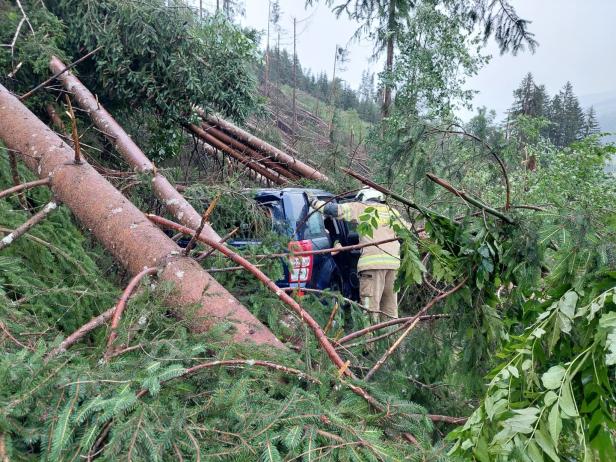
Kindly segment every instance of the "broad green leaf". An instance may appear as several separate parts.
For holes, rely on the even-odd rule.
[[[547,392],[544,397],[544,402],[546,406],[551,406],[558,398],[558,397],[555,392],[554,392],[550,390],[550,391]]]
[[[537,414],[539,413],[539,409],[532,407],[514,411],[515,415],[505,420],[504,425],[505,429],[511,429],[515,433],[520,433],[527,434],[533,432],[533,426],[537,419]]]
[[[527,454],[531,461],[532,462],[544,462],[544,459],[541,451],[536,444],[532,441],[530,441],[527,448]]]
[[[561,365],[557,365],[552,367],[546,372],[542,375],[541,379],[544,387],[549,390],[553,390],[560,387],[564,376],[566,371]]]
[[[571,385],[568,381],[562,388],[562,392],[561,397],[559,401],[560,406],[563,412],[568,416],[573,417],[577,417],[578,415],[574,399],[572,394]]]
[[[548,427],[550,435],[555,446],[557,447],[560,435],[562,428],[562,420],[560,416],[559,405],[555,404],[550,411],[548,418]]]
[[[578,294],[574,291],[569,291],[559,300],[558,305],[560,312],[564,314],[567,318],[572,319],[575,313],[575,309],[578,299]]]
[[[537,443],[546,454],[555,462],[561,462],[556,452],[555,446],[551,439],[546,433],[542,425],[540,425],[539,429],[536,431],[534,436]]]

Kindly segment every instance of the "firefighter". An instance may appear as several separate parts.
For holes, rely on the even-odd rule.
[[[400,244],[397,240],[383,244],[363,247],[357,268],[360,282],[360,297],[362,305],[371,312],[372,322],[377,322],[398,317],[397,295],[394,289],[394,284],[400,264]],[[369,243],[396,237],[392,225],[397,221],[407,227],[406,222],[401,218],[398,212],[387,205],[383,194],[372,188],[363,188],[356,196],[357,201],[341,204],[326,203],[320,200],[313,195],[308,194],[308,199],[312,208],[326,215],[354,223],[359,223],[359,217],[365,214],[371,216],[378,216],[378,225],[373,231],[373,236],[360,235],[360,244]],[[373,210],[366,212],[370,206]]]

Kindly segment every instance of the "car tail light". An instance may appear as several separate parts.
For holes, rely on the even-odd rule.
[[[312,273],[314,259],[314,255],[300,256],[289,255],[290,262],[289,279],[289,283],[304,283],[310,281]],[[303,240],[301,241],[290,241],[288,247],[290,254],[312,250],[312,241],[308,240]]]

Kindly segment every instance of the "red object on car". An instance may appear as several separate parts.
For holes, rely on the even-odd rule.
[[[292,241],[288,243],[290,265],[289,272],[289,284],[296,284],[296,287],[301,287],[300,284],[309,282],[311,280],[314,260],[314,255],[296,256],[292,255],[299,252],[310,251],[313,249],[312,241],[308,240],[302,240],[300,241]]]

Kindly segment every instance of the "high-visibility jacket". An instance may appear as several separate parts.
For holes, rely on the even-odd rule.
[[[396,237],[392,225],[396,222],[406,225],[398,212],[387,205],[376,202],[354,202],[337,205],[329,204],[323,206],[324,202],[319,201],[313,206],[323,213],[348,222],[359,223],[359,217],[366,214],[366,209],[370,207],[376,211],[368,213],[369,217],[377,216],[378,226],[374,229],[372,237],[360,234],[359,239],[360,244],[375,242]],[[361,256],[358,262],[358,271],[382,269],[388,269],[397,270],[400,265],[400,245],[398,240],[373,246],[362,247]]]

